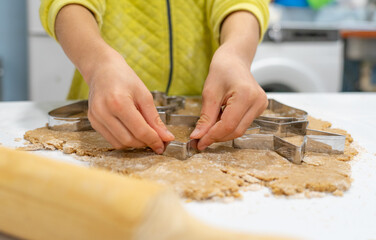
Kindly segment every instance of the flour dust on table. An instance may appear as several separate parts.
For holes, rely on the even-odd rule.
[[[344,130],[331,128],[330,122],[308,117],[310,129],[321,130],[346,135],[345,153],[336,155],[321,153],[306,152],[302,165],[293,164],[275,152],[266,150],[238,149],[216,145],[183,161],[170,157],[155,154],[149,149],[136,149],[116,150],[98,133],[94,131],[85,131],[77,132],[52,130],[45,127],[26,132],[24,137],[31,144],[23,149],[33,150],[37,149],[60,150],[67,154],[75,154],[80,160],[89,162],[91,166],[102,168],[125,175],[152,180],[170,186],[183,198],[190,200],[216,200],[224,198],[241,198],[240,191],[247,191],[255,185],[265,186],[271,189],[272,193],[276,195],[289,195],[303,194],[307,197],[315,196],[317,192],[331,193],[340,197],[351,185],[351,169],[349,161],[358,153],[352,145],[353,138]],[[201,105],[199,101],[187,99],[185,109],[179,110],[185,114],[199,114]],[[180,139],[188,139],[189,135],[193,128],[169,127],[170,131]],[[284,139],[294,144],[300,144],[302,139],[297,136]]]

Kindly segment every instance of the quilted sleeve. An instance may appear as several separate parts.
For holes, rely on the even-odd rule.
[[[227,16],[233,12],[243,10],[251,12],[257,19],[259,23],[260,27],[260,42],[262,39],[262,37],[267,29],[269,18],[269,12],[268,8],[269,0],[207,0],[207,19],[209,27],[211,30],[213,35],[213,39],[218,43],[220,38],[220,28],[222,23]]]
[[[102,18],[104,14],[106,6],[106,0],[41,0],[41,3],[39,11],[40,17],[41,22],[46,32],[56,40],[55,29],[55,20],[58,13],[63,7],[69,4],[78,4],[83,6],[90,10],[94,16],[100,28],[102,24]]]

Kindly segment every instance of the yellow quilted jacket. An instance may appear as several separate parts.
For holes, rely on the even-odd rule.
[[[127,62],[143,81],[150,90],[165,91],[172,95],[197,95],[201,93],[212,56],[219,44],[220,26],[227,15],[238,10],[244,10],[252,12],[259,20],[262,35],[267,27],[269,15],[268,10],[268,0],[137,0],[41,0],[40,14],[41,22],[48,34],[56,39],[54,26],[56,17],[60,9],[66,5],[74,3],[83,5],[93,13],[99,25],[102,36],[106,42],[124,56]],[[73,79],[68,99],[84,99],[88,97],[89,90],[80,73],[76,70]]]

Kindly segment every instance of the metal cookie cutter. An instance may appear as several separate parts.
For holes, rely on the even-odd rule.
[[[273,116],[269,115],[264,116],[260,116],[256,119],[262,120],[273,121],[279,121],[283,120],[288,121],[303,120],[307,119],[308,114],[306,111],[289,106],[279,102],[273,99],[268,99],[268,106],[266,110],[268,110],[273,112]]]
[[[301,164],[304,158],[305,152],[311,152],[335,154],[340,154],[344,152],[346,136],[322,131],[307,129],[308,121],[277,122],[268,121],[267,124],[263,121],[255,121],[254,125],[247,131],[252,131],[251,133],[247,133],[241,137],[233,140],[233,144],[234,148],[265,150],[271,150],[276,152],[288,160],[296,164]],[[281,137],[289,137],[291,136],[303,136],[303,142],[299,145],[292,144]]]
[[[231,141],[220,143],[230,147],[247,149],[271,150],[276,152],[293,163],[300,164],[303,160],[305,152],[311,152],[341,154],[344,150],[346,136],[327,132],[308,129],[307,112],[302,110],[285,105],[273,99],[269,99],[269,103],[268,110],[272,111],[274,115],[261,116],[257,118],[244,135]],[[88,104],[87,100],[81,101],[53,110],[49,114],[49,120],[48,127],[57,130],[84,131],[92,129],[89,121],[87,117]],[[181,97],[171,97],[159,92],[152,92],[154,100],[158,103],[157,109],[163,122],[168,125],[181,125],[194,127],[199,118],[198,116],[191,116],[172,114],[179,109],[184,108],[185,98]],[[197,146],[198,140],[189,140],[185,142],[172,141],[166,145],[164,155],[173,157],[184,160],[190,157],[197,152]],[[299,145],[295,145],[283,139],[282,137],[303,136],[303,142]]]
[[[198,152],[197,147],[198,139],[192,139],[185,142],[173,141],[166,144],[165,149],[163,155],[177,158],[177,159],[184,160],[192,156]],[[167,112],[161,112],[160,116],[163,122],[167,125],[194,127],[199,119],[199,116],[180,115],[176,114],[171,114]]]
[[[77,131],[82,131],[91,130],[92,128],[87,116],[88,108],[88,100],[84,100],[78,102],[67,105],[53,110],[48,113],[48,127],[54,130]]]
[[[87,116],[88,108],[88,100],[82,100],[53,110],[48,113],[48,127],[53,130],[76,131],[82,131],[93,130]],[[177,96],[168,96],[162,92],[154,91],[150,93],[152,93],[156,106],[158,112],[174,112],[185,107],[185,98]]]
[[[308,121],[304,119],[308,116],[306,112],[280,103],[274,100],[271,100],[273,104],[277,103],[278,109],[284,109],[283,112],[279,110],[283,117],[279,117],[275,116],[271,117],[255,119],[252,125],[249,127],[244,135],[231,141],[216,144],[230,147],[246,149],[271,150],[276,152],[288,160],[296,164],[300,164],[303,160],[305,151],[325,153],[343,153],[345,142],[345,136],[331,133],[307,129]],[[174,157],[183,160],[188,158],[197,152],[197,144],[198,140],[190,140],[185,143],[174,141],[168,144],[166,148],[165,155]],[[159,113],[165,124],[172,125],[182,125],[194,127],[199,117],[181,115],[166,113]],[[283,139],[285,137],[291,137],[293,136],[303,136],[304,139],[301,145],[297,146]]]
[[[305,152],[313,152],[335,154],[340,154],[344,152],[346,136],[327,132],[308,129],[308,123],[307,119],[308,113],[302,110],[288,106],[270,98],[267,110],[270,110],[278,116],[261,116],[254,120],[253,130],[253,134],[249,134],[247,133],[238,139],[234,139],[234,147],[242,148],[263,149],[272,150],[276,152],[293,163],[299,164],[303,162]],[[283,139],[283,137],[299,136],[303,136],[303,143],[297,146]]]
[[[165,93],[157,91],[152,91],[153,98],[158,112],[167,112],[171,113],[176,112],[176,111],[185,107],[185,98],[180,96],[167,96]]]

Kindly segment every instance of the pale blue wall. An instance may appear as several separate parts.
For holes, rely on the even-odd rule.
[[[27,52],[27,13],[26,0],[0,0],[0,57],[4,70],[1,89],[2,91],[3,100],[9,101],[18,100],[28,100],[28,75]]]

